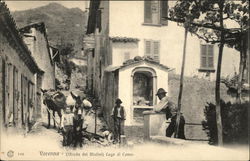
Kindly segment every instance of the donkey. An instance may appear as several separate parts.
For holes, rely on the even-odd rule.
[[[87,115],[87,111],[91,109],[92,105],[88,100],[87,100],[85,95],[83,96],[82,97],[77,95],[73,94],[73,92],[70,92],[70,93],[72,97],[75,101],[74,111],[76,115],[79,114],[83,115],[81,116]]]
[[[76,147],[78,143],[82,148],[83,139],[82,141],[83,137],[84,137],[82,132],[87,130],[87,125],[84,121],[84,117],[88,115],[87,109],[91,109],[92,105],[88,100],[87,100],[85,95],[81,97],[76,95],[71,92],[70,93],[75,102],[74,108],[74,112],[75,116],[73,127],[74,131],[74,139],[73,137],[74,143],[74,147]]]
[[[48,111],[48,124],[47,128],[50,128],[50,112],[49,110],[52,110],[53,112],[53,117],[55,118],[55,112],[57,112],[57,113],[60,118],[60,122],[58,126],[62,125],[61,124],[62,118],[62,113],[66,108],[66,99],[65,95],[61,92],[55,92],[41,89],[41,90],[43,94],[43,103],[48,107],[47,111]],[[56,123],[55,119],[54,120],[54,128],[56,127],[55,123]]]

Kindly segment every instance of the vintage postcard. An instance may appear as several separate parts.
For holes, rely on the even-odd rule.
[[[0,160],[147,160],[249,160],[249,69],[249,2],[244,0],[141,0],[136,1],[126,0],[110,0],[44,1],[0,0],[0,133]]]

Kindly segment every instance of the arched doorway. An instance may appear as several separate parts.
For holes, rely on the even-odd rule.
[[[152,73],[151,73],[147,71],[139,71],[134,73],[133,82],[133,105],[136,106],[152,106],[153,104],[153,80]]]

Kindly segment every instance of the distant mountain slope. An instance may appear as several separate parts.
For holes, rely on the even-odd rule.
[[[81,53],[82,45],[82,40],[87,22],[87,13],[83,11],[78,8],[74,8],[70,9],[63,6],[57,3],[50,3],[48,5],[33,9],[13,12],[12,14],[19,28],[23,27],[31,23],[44,21],[47,28],[47,32],[49,41],[52,42],[52,45],[58,45],[65,44],[69,43],[74,44],[74,52],[77,56]]]

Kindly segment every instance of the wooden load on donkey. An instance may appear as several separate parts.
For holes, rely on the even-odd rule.
[[[57,123],[58,127],[60,127],[62,119],[62,114],[65,109],[67,106],[66,102],[66,98],[64,94],[62,92],[53,90],[45,90],[41,89],[41,90],[43,93],[43,103],[47,106],[48,116],[48,124],[47,128],[51,127],[50,126],[50,118],[51,110],[53,113],[53,117],[52,115],[54,122],[54,129],[56,126],[55,124]],[[60,118],[60,123],[58,123],[56,122],[55,117],[55,112],[57,112],[57,113]]]

